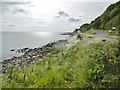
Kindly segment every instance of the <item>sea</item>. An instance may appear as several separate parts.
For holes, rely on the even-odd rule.
[[[0,47],[0,61],[1,61],[5,59],[11,58],[11,57],[20,55],[20,53],[18,53],[11,51],[11,49],[15,49],[15,50],[28,47],[30,48],[34,48],[41,47],[51,42],[54,42],[59,40],[63,40],[67,38],[67,35],[61,35],[62,32],[0,32],[0,44],[1,42]]]
[[[41,12],[45,10],[45,9],[47,5],[49,9],[49,6],[41,0],[40,1],[46,5],[41,5],[43,4],[39,3],[39,0],[1,0],[0,3],[0,61],[10,58],[14,56],[18,56],[24,53],[18,53],[11,51],[11,49],[15,49],[15,50],[28,47],[31,48],[33,48],[42,47],[42,46],[54,41],[66,39],[67,35],[61,35],[62,31],[63,33],[67,30],[58,22],[60,21],[54,16],[58,13],[57,12],[52,14],[49,12],[50,10],[47,11],[48,13],[44,15],[44,12]],[[69,28],[66,29],[69,30],[70,26],[69,24]],[[66,25],[65,23],[65,27],[68,27]],[[57,21],[58,23],[56,23],[56,19]],[[44,6],[45,8],[43,8]],[[62,28],[60,27],[62,26]]]

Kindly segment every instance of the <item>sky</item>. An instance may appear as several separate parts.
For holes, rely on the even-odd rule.
[[[116,2],[116,0],[1,0],[0,3],[0,24],[1,28],[0,31],[22,31],[20,32],[27,31],[33,31],[56,32],[67,32],[72,31],[76,28],[77,28],[81,27],[79,26],[85,23],[89,23],[97,17],[101,15],[106,9],[109,5]]]

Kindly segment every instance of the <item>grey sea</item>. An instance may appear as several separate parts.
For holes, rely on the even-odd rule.
[[[0,45],[0,60],[6,59],[8,58],[12,58],[10,57],[21,55],[19,54],[11,51],[9,50],[13,49],[17,50],[18,49],[27,47],[32,48],[40,47],[48,43],[53,42],[58,40],[62,40],[67,38],[67,36],[65,35],[61,35],[61,33],[51,32],[0,32],[0,43],[3,43],[1,44]]]

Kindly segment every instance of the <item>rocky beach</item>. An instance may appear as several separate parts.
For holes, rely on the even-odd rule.
[[[12,58],[3,60],[1,63],[0,61],[2,69],[2,74],[3,72],[4,74],[9,66],[13,66],[20,69],[23,68],[27,67],[32,64],[37,64],[39,62],[48,55],[49,55],[54,48],[60,48],[58,47],[66,48],[67,43],[68,45],[68,40],[58,40],[58,41],[50,43],[48,43],[48,44],[41,47],[31,49],[28,47],[16,50],[15,49],[11,49],[11,51],[15,51],[17,53],[21,53],[21,52],[25,54],[18,56],[19,57],[13,56]]]

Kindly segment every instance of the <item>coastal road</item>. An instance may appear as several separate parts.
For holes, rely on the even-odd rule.
[[[100,38],[100,39],[112,42],[114,42],[119,41],[117,39],[113,38],[109,38],[106,36],[110,35],[106,32],[103,32],[99,30],[92,30],[96,33],[94,34],[87,34],[81,33],[81,35],[94,37],[95,38]]]
[[[83,39],[85,43],[86,41],[86,45],[88,43],[92,43],[90,42],[94,43],[93,42],[103,41],[101,40],[105,41],[114,42],[119,41],[117,39],[113,38],[109,38],[106,36],[110,35],[106,32],[103,32],[99,30],[92,30],[96,33],[94,34],[89,34],[79,33],[84,36],[85,36]],[[64,46],[68,49],[72,46],[73,46],[79,42],[80,40],[77,39],[77,35],[71,35],[73,36],[69,36],[67,39],[68,43]],[[90,37],[86,39],[85,37]]]

